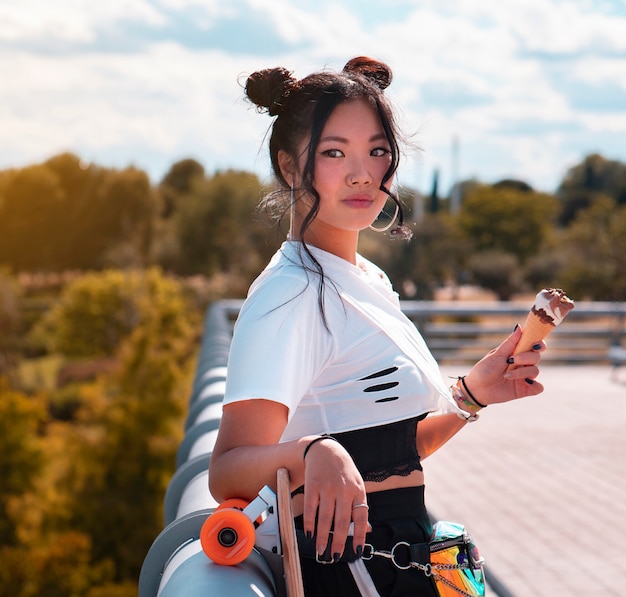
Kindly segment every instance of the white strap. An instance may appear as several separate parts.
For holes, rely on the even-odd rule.
[[[357,586],[362,596],[363,597],[380,597],[380,596],[366,567],[362,559],[360,558],[353,562],[349,562],[348,565]]]

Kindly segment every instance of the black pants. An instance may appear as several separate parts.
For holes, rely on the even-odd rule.
[[[397,542],[404,541],[411,543],[427,543],[431,532],[431,526],[424,502],[424,486],[413,488],[405,488],[372,493],[368,495],[369,516],[372,532],[367,534],[366,541],[377,550],[390,551]],[[404,570],[398,569],[386,558],[375,556],[365,564],[381,597],[437,597],[437,591],[431,578],[425,576],[423,572],[415,568]],[[306,597],[359,597],[360,593],[355,583],[347,563],[322,565],[310,558],[302,558],[301,563],[305,593]],[[296,525],[301,524],[301,520],[297,520]]]

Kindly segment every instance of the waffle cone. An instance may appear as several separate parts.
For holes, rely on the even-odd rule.
[[[563,319],[574,307],[574,302],[566,296],[562,289],[546,288],[539,292],[524,324],[521,337],[514,351],[513,355],[532,350],[533,346],[547,337]],[[508,370],[515,366],[511,365]]]
[[[532,346],[544,339],[551,332],[555,329],[555,326],[542,320],[538,315],[531,311],[528,315],[527,319],[524,325],[521,338],[514,351],[514,354],[528,351],[532,349]]]

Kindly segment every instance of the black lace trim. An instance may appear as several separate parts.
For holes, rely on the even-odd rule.
[[[416,446],[416,434],[418,422],[427,416],[424,414],[419,416],[389,424],[346,432],[333,434],[334,438],[344,446],[353,459],[364,480],[378,482],[382,481],[392,476],[407,476],[416,470],[422,470],[420,459]]]
[[[377,471],[366,472],[363,476],[364,481],[381,482],[392,476],[397,476],[404,477],[408,476],[413,472],[417,470],[423,470],[419,459],[407,463],[399,464],[395,464]]]

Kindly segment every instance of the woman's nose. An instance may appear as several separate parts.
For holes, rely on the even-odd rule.
[[[351,163],[351,167],[348,176],[348,181],[351,186],[366,185],[371,183],[372,177],[365,163],[360,160],[355,160]]]

